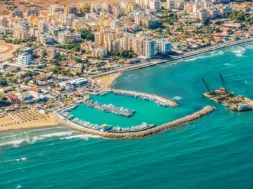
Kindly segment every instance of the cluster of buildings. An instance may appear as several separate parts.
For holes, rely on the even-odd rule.
[[[124,32],[116,32],[100,31],[95,33],[95,42],[92,44],[86,44],[86,48],[89,48],[93,53],[92,49],[94,49],[94,55],[98,53],[99,51],[99,56],[102,57],[108,52],[108,53],[118,51],[131,51],[135,53],[139,56],[141,56],[149,58],[156,56],[158,54],[168,54],[172,52],[172,43],[167,41],[164,39],[155,38],[155,37],[149,34],[149,32],[140,32],[136,34]],[[98,49],[97,51],[95,50]]]
[[[66,6],[58,4],[54,4],[49,7],[48,13],[42,13],[38,7],[29,7],[25,13],[19,7],[12,11],[9,18],[5,17],[0,19],[0,33],[13,34],[13,38],[22,41],[36,40],[43,45],[49,45],[57,43],[66,44],[70,41],[79,42],[83,42],[81,47],[91,54],[92,57],[105,57],[109,54],[116,51],[129,51],[133,52],[139,56],[149,58],[162,54],[168,54],[172,52],[172,44],[170,36],[161,37],[154,35],[154,30],[160,28],[161,30],[161,18],[157,15],[157,11],[164,9],[172,10],[177,13],[179,11],[187,13],[187,17],[197,20],[220,18],[224,18],[234,9],[247,11],[251,10],[249,3],[241,3],[239,7],[236,3],[230,3],[229,0],[204,0],[191,0],[186,2],[182,0],[167,0],[167,2],[162,2],[159,0],[136,0],[135,2],[131,1],[123,1],[119,3],[91,3],[83,2],[70,4]],[[94,34],[95,41],[83,41],[81,37],[80,29],[86,29]],[[31,63],[31,54],[24,52],[18,56],[18,63],[24,65]]]

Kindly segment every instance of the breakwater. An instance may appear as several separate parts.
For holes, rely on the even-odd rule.
[[[81,126],[70,121],[65,119],[61,115],[57,114],[56,115],[61,123],[65,124],[71,128],[85,133],[94,135],[98,135],[105,138],[139,138],[152,135],[152,134],[159,133],[168,129],[182,125],[199,119],[208,114],[209,114],[215,110],[215,107],[209,106],[207,106],[202,109],[201,110],[189,115],[171,122],[167,123],[164,124],[157,127],[154,127],[150,129],[142,131],[134,132],[118,133],[108,132],[104,132],[96,130],[89,129]]]
[[[102,95],[104,95],[108,93],[113,93],[119,95],[123,95],[138,98],[145,100],[148,100],[153,102],[160,106],[166,107],[168,106],[173,107],[177,107],[178,105],[177,103],[173,101],[162,97],[157,95],[145,93],[134,91],[130,91],[115,89],[108,89],[99,94]]]
[[[132,110],[126,108],[120,107],[121,108],[117,107],[116,107],[112,104],[101,104],[96,101],[97,102],[94,102],[90,99],[86,99],[83,103],[85,106],[97,109],[107,113],[111,113],[122,116],[127,117],[131,117],[135,112],[136,111]]]

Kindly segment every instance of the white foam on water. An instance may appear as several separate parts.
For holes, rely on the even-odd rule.
[[[248,81],[246,80],[243,82],[246,84],[248,84]]]
[[[186,62],[198,60],[196,59],[204,59],[212,57],[219,56],[224,54],[224,51],[220,50],[218,51],[211,51],[209,54],[205,55],[196,55],[195,57],[185,60]]]
[[[232,52],[238,57],[243,57],[244,53],[246,49],[244,47],[238,46],[236,47],[235,47],[230,51]]]
[[[253,45],[246,45],[246,49],[253,49]]]
[[[60,138],[60,139],[64,140],[65,139],[69,140],[70,139],[79,139],[88,140],[90,138],[102,138],[99,136],[87,134],[79,134],[81,135],[76,135],[64,137]]]
[[[2,146],[12,145],[13,147],[17,147],[22,143],[26,141],[26,139],[19,139],[21,140],[17,140],[5,142],[0,144],[0,148]]]
[[[65,137],[73,135],[71,134],[78,132],[76,131],[67,131],[65,132],[58,132],[47,134],[46,134],[35,136],[29,137],[31,136],[27,136],[24,138],[16,140],[8,141],[1,143],[0,142],[0,147],[4,146],[8,146],[10,145],[14,147],[19,147],[22,143],[26,143],[31,144],[35,143],[35,142],[50,138],[55,137]]]
[[[178,96],[176,96],[171,99],[173,100],[182,100],[182,97]]]
[[[234,66],[232,64],[228,63],[224,63],[224,66]]]
[[[29,160],[25,157],[23,157],[15,160],[18,162],[22,161],[26,161]]]
[[[18,188],[22,188],[22,187],[20,184],[15,187],[18,189]]]

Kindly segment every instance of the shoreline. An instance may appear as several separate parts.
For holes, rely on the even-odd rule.
[[[108,72],[99,74],[98,75],[94,75],[89,78],[90,79],[94,82],[96,82],[95,78],[102,80],[108,79],[108,77],[110,81],[108,81],[104,87],[108,89],[115,80],[116,79],[122,74],[122,72],[135,70],[138,69],[154,66],[154,65],[177,61],[184,58],[212,51],[219,49],[228,47],[244,43],[251,42],[253,41],[253,38],[248,38],[243,40],[222,44],[211,47],[207,47],[203,49],[196,50],[192,52],[187,53],[181,56],[174,57],[170,59],[155,59],[149,63],[145,63],[136,65],[130,67],[122,68]],[[59,120],[58,117],[53,114],[49,114],[50,120],[37,120],[33,122],[22,123],[16,124],[18,123],[8,123],[8,125],[4,126],[0,126],[0,131],[4,131],[22,129],[40,128],[43,127],[50,127],[62,125],[62,121],[65,121],[63,120]],[[166,127],[163,125],[170,125],[167,127],[174,127],[170,122],[154,128],[155,130],[161,126]],[[76,130],[80,130],[84,132],[80,125]],[[208,114],[215,110],[212,106],[213,110],[208,113],[206,114]],[[88,133],[92,134],[93,132],[92,131],[88,131]],[[124,138],[128,138],[130,136],[124,136]],[[144,132],[144,136],[149,135],[151,134],[145,134]],[[97,134],[101,136],[105,134]],[[196,112],[191,115],[193,115],[199,112],[197,112]],[[135,139],[139,136],[134,136]],[[63,124],[67,127],[69,125]],[[177,120],[172,122],[173,123],[174,122],[179,121]],[[204,110],[203,109],[199,111],[200,112]],[[150,129],[146,131],[150,132]],[[152,133],[154,132],[151,129]],[[111,137],[114,138],[118,138],[116,137]],[[0,118],[0,122],[2,118]],[[156,130],[155,133],[157,132]]]
[[[109,75],[119,73],[123,74],[123,72],[131,71],[140,69],[157,65],[167,63],[172,63],[179,60],[196,55],[197,55],[213,51],[224,48],[231,47],[237,45],[246,43],[251,42],[253,42],[253,37],[249,38],[248,38],[236,41],[230,42],[225,43],[213,46],[210,46],[196,50],[194,50],[191,52],[184,53],[183,55],[175,56],[171,56],[170,58],[166,59],[154,59],[149,62],[147,62],[131,66],[127,67],[121,68],[104,73],[97,74],[97,75],[90,76],[89,79],[95,81],[95,78]],[[116,77],[111,83],[108,87],[110,87],[113,83],[118,77]]]
[[[95,78],[94,79],[95,82],[98,86],[106,88],[109,88],[116,79],[122,75],[122,73],[120,72],[116,72],[118,73],[114,73],[106,75],[99,76]]]
[[[44,127],[52,127],[61,125],[55,117],[55,116],[50,114],[46,115],[41,114],[41,115],[36,114],[38,118],[40,116],[42,117],[35,119],[24,122],[22,122],[14,121],[14,120],[10,118],[10,115],[6,115],[5,117],[0,118],[0,131],[5,131],[23,129],[41,128]]]

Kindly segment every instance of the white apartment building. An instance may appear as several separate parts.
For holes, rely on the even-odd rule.
[[[169,10],[174,9],[176,9],[176,0],[168,0],[167,3],[167,7]]]
[[[23,11],[21,9],[17,8],[15,10],[10,12],[10,16],[15,17],[17,16],[18,17],[22,18],[23,16]]]
[[[161,9],[161,1],[159,0],[150,0],[149,3],[150,9],[157,10]]]
[[[22,53],[18,55],[18,59],[17,63],[23,66],[26,66],[30,64],[32,59],[32,55],[29,53],[25,52],[23,53]]]
[[[159,40],[161,41],[157,41],[159,48],[159,53],[162,54],[167,54],[171,52],[172,52],[172,43],[164,40]]]
[[[40,15],[40,11],[39,7],[29,7],[27,11],[27,16],[34,15],[39,16]]]
[[[64,44],[71,40],[72,41],[76,42],[81,41],[81,34],[79,32],[75,32],[65,31],[64,32],[60,32],[58,35],[58,42],[62,44]]]
[[[50,13],[51,15],[55,15],[60,13],[64,13],[64,6],[63,5],[53,4],[55,5],[50,5]]]
[[[156,41],[154,40],[144,40],[143,43],[143,56],[150,58],[156,55]]]
[[[167,3],[167,7],[169,10],[174,9],[184,9],[184,1],[182,0],[168,0]]]
[[[92,51],[92,55],[95,57],[99,57],[103,58],[107,56],[107,49],[102,47],[98,47],[100,48],[93,48]]]

